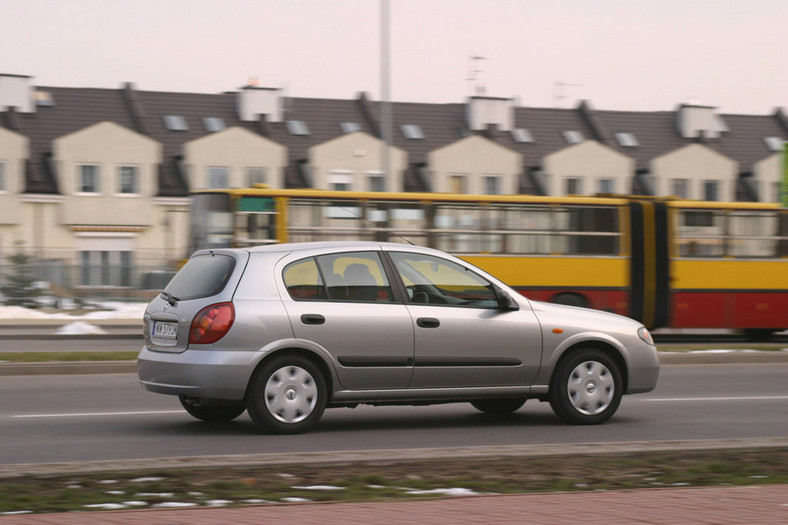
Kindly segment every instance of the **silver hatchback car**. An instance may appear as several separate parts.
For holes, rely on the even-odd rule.
[[[197,251],[144,313],[144,346],[138,357],[138,378],[148,391],[178,396],[188,414],[205,421],[229,421],[247,410],[254,423],[272,433],[301,433],[316,424],[326,407],[351,407],[360,404],[418,404],[468,402],[485,413],[510,413],[520,408],[528,398],[548,401],[558,417],[571,424],[596,424],[608,420],[618,408],[622,395],[650,391],[656,387],[659,370],[658,352],[645,326],[627,318],[604,312],[528,300],[492,276],[459,259],[436,250],[393,243],[331,242],[272,245],[247,249],[218,249]]]

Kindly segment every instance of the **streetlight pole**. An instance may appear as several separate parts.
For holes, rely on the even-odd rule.
[[[390,56],[389,41],[390,36],[389,31],[389,0],[381,0],[380,9],[380,24],[381,40],[380,57],[381,107],[381,136],[382,140],[381,167],[383,174],[386,189],[392,187],[387,183],[390,179],[390,163],[391,125],[392,120],[389,87],[390,82],[389,71],[390,64],[389,63]]]

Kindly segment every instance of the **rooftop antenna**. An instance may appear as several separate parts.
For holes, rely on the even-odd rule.
[[[567,97],[565,92],[565,88],[570,87],[582,87],[582,85],[580,84],[569,83],[561,81],[554,82],[553,91],[553,106],[558,108],[563,106],[563,102]]]
[[[486,87],[480,82],[479,77],[483,71],[480,67],[480,62],[487,59],[484,57],[476,55],[471,55],[469,62],[469,71],[466,80],[468,81],[469,89],[471,96],[478,95],[482,96],[486,94]]]

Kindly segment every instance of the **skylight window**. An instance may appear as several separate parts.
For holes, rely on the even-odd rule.
[[[568,131],[564,131],[563,134],[564,138],[568,144],[577,144],[583,142],[584,140],[583,134],[579,131],[573,130]]]
[[[356,122],[341,122],[340,127],[343,133],[351,133],[356,132],[361,130],[360,124]]]
[[[401,125],[401,129],[404,136],[408,139],[413,140],[417,140],[424,139],[424,135],[420,127],[420,126],[412,124],[404,124],[406,125]]]
[[[310,135],[310,132],[305,122],[300,120],[290,120],[285,123],[289,132],[293,135],[303,136]]]
[[[222,118],[214,117],[204,117],[203,122],[206,130],[210,132],[217,132],[226,129],[226,126]]]
[[[34,95],[35,101],[36,106],[41,107],[54,107],[55,105],[54,99],[51,92],[45,91],[36,90]]]
[[[184,117],[177,115],[167,115],[163,117],[164,119],[165,125],[169,131],[188,131],[188,126]]]
[[[780,137],[771,136],[773,137],[764,137],[764,141],[769,149],[774,152],[778,152],[783,151],[785,145],[785,141]]]
[[[517,128],[512,130],[512,137],[515,142],[520,143],[530,143],[534,142],[533,136],[528,129],[522,128]]]
[[[625,132],[621,132],[615,134],[616,139],[622,147],[636,147],[640,145],[633,133]]]

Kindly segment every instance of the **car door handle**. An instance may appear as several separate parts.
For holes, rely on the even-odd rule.
[[[310,325],[321,325],[325,323],[325,316],[318,314],[303,314],[300,318],[303,324]]]
[[[423,317],[422,318],[418,318],[416,322],[419,327],[428,328],[436,328],[440,326],[440,322],[437,318]]]

